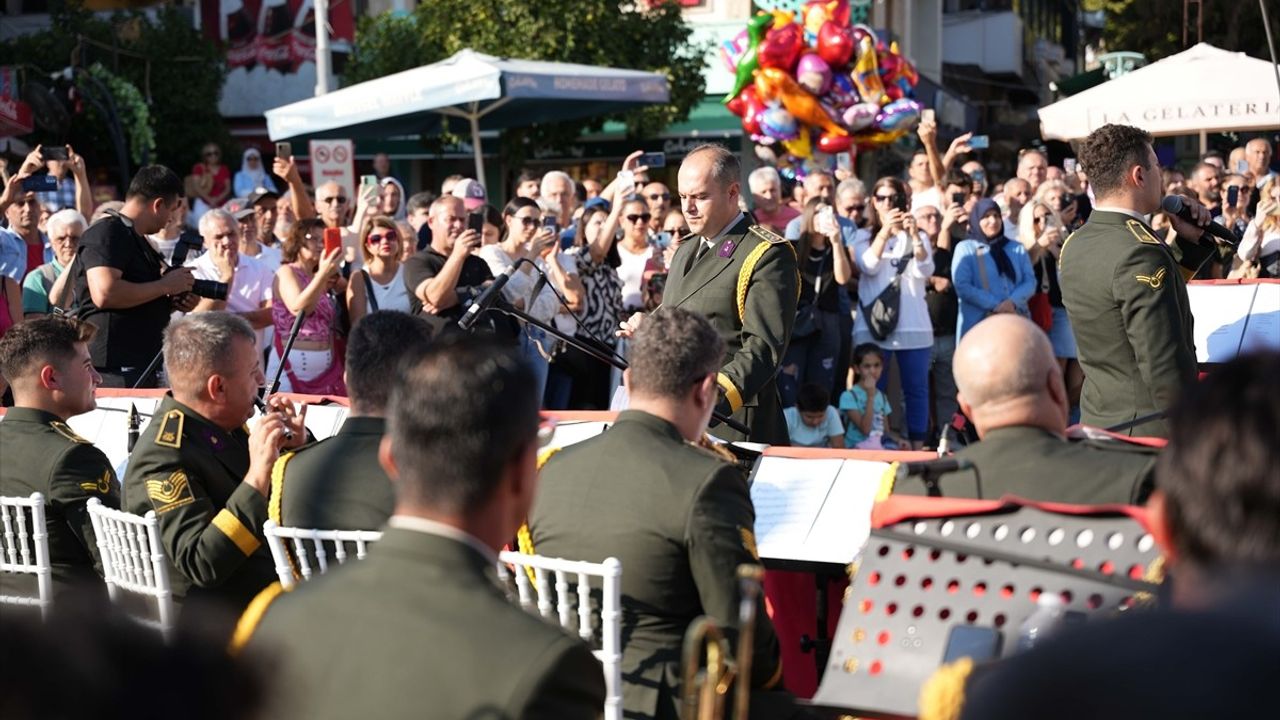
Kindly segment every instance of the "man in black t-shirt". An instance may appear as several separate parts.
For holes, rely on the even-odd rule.
[[[102,387],[131,387],[141,379],[144,387],[155,387],[156,376],[141,378],[142,373],[161,350],[163,332],[173,310],[190,311],[199,299],[189,293],[194,281],[189,267],[169,270],[159,254],[144,237],[163,230],[183,191],[181,180],[167,167],[154,165],[141,168],[130,184],[123,207],[90,227],[83,235],[73,270],[74,314],[98,329],[89,346],[93,364],[103,379]]]
[[[432,203],[428,219],[432,240],[430,245],[406,261],[403,277],[412,299],[412,311],[422,316],[432,324],[437,334],[458,331],[457,323],[467,307],[483,290],[484,285],[494,279],[486,262],[472,253],[481,244],[481,235],[474,230],[467,229],[467,215],[462,199],[445,195]]]

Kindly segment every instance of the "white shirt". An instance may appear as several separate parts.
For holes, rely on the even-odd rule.
[[[535,318],[544,322],[550,322],[556,313],[559,302],[551,288],[544,287],[536,298],[530,299],[533,287],[539,278],[538,273],[523,266],[510,274],[509,279],[502,292],[505,299],[514,305],[517,300],[522,300],[525,312]],[[491,271],[495,276],[507,272],[516,261],[497,243],[483,246],[477,251],[477,255],[486,261]],[[533,264],[545,273],[545,265],[540,257]]]
[[[257,260],[270,269],[273,273],[278,270],[282,262],[282,251],[277,247],[269,246],[258,242],[259,252],[256,256],[248,256]],[[243,251],[240,255],[244,256]]]
[[[274,271],[258,260],[241,254],[238,261],[226,300],[226,310],[230,312],[243,313],[261,309],[270,303],[274,277]],[[220,273],[212,259],[212,253],[206,253],[189,264],[196,279],[220,281]],[[259,328],[255,331],[258,336],[260,349],[265,349],[267,340],[265,328]]]
[[[854,245],[852,255],[862,274],[858,288],[860,306],[855,316],[854,343],[874,342],[887,350],[907,350],[931,347],[933,343],[932,323],[925,300],[926,283],[933,273],[934,265],[931,246],[924,232],[919,233],[924,242],[926,257],[923,261],[915,258],[910,237],[904,230],[889,238],[880,257],[876,257],[870,249],[874,239],[859,240]],[[862,307],[869,307],[897,274],[895,262],[909,263],[901,274],[900,289],[899,319],[896,329],[883,341],[874,340],[870,334]]]
[[[641,308],[643,304],[643,274],[648,261],[654,254],[653,246],[648,246],[639,254],[633,253],[625,248],[622,243],[616,244],[621,262],[617,272],[623,284],[622,293],[623,309],[630,310]]]
[[[420,517],[396,514],[390,517],[388,521],[389,527],[442,537],[467,545],[479,553],[492,565],[496,565],[498,558],[497,554],[488,546],[473,535],[450,525]]]

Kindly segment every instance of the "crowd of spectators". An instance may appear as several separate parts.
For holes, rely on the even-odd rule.
[[[116,317],[99,332],[95,360],[107,383],[159,383],[160,377],[138,377],[158,350],[158,331],[171,313],[224,308],[245,315],[260,336],[268,378],[281,368],[282,387],[342,393],[343,336],[356,320],[379,309],[423,314],[441,332],[453,332],[464,310],[494,278],[514,268],[502,294],[505,305],[601,352],[627,358],[628,342],[613,335],[619,320],[661,304],[667,265],[688,230],[665,170],[640,166],[634,152],[613,179],[574,178],[561,170],[517,172],[509,188],[488,188],[475,179],[451,174],[436,188],[409,187],[381,152],[372,161],[373,182],[349,190],[331,181],[309,188],[292,158],[267,159],[254,147],[243,151],[238,172],[222,163],[222,149],[210,142],[182,181],[167,172],[167,205],[145,215],[159,227],[136,229],[164,266],[190,264],[190,276],[137,266],[121,275],[129,283],[159,283],[140,295],[114,293],[103,307],[101,283],[83,279],[79,297],[74,277],[97,277],[92,262],[124,269],[126,255],[103,257],[89,228],[104,215],[129,218],[132,211],[107,203],[95,208],[83,159],[69,147],[64,159],[45,159],[38,146],[6,181],[0,235],[0,331],[25,318],[57,311]],[[957,341],[990,314],[1014,313],[1031,319],[1046,332],[1065,378],[1074,419],[1083,380],[1056,270],[1064,240],[1085,222],[1092,207],[1087,177],[1070,158],[1055,164],[1041,147],[1021,151],[1004,181],[962,134],[940,149],[936,124],[927,117],[918,127],[919,147],[900,176],[886,175],[866,184],[846,171],[812,172],[796,183],[766,165],[750,172],[742,202],[758,224],[794,242],[802,279],[798,317],[777,383],[785,407],[796,408],[807,385],[824,390],[843,427],[825,439],[801,426],[801,411],[792,412],[795,441],[829,445],[838,434],[844,442],[935,447],[957,411],[951,361]],[[1280,276],[1280,190],[1267,140],[1255,137],[1226,155],[1210,151],[1190,169],[1164,168],[1164,191],[1195,198],[1242,239],[1236,252],[1225,246],[1200,272],[1202,279]],[[621,383],[621,373],[531,323],[488,312],[480,325],[517,343],[534,368],[547,409],[606,409]],[[869,345],[882,363],[871,398],[854,349]],[[189,298],[190,280],[213,280],[228,285],[227,298]],[[20,179],[45,172],[55,180],[49,191],[23,192]],[[861,426],[873,419],[854,405],[885,408],[874,420],[886,424],[872,442]],[[287,362],[279,354],[300,311],[307,313]],[[341,250],[325,251],[324,235],[332,227],[341,236]],[[149,303],[152,318],[145,328],[128,324]],[[1170,224],[1158,213],[1151,223],[1162,234]],[[116,342],[130,351],[104,354]],[[88,262],[69,274],[78,254]],[[118,228],[116,243],[134,240]],[[133,343],[135,331],[153,335]],[[501,208],[490,198],[511,197]],[[895,308],[888,321],[877,310]]]

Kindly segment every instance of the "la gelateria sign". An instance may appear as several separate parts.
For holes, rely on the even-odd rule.
[[[1237,125],[1241,128],[1251,128],[1268,121],[1280,127],[1280,102],[1269,100],[1236,101],[1192,102],[1173,102],[1143,107],[1095,107],[1089,109],[1089,122],[1092,130],[1110,123],[1132,125],[1140,127],[1155,134],[1163,132],[1185,132],[1196,129],[1197,125],[1225,128]]]

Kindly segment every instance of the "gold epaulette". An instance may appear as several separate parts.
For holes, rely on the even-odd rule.
[[[92,444],[90,441],[80,436],[71,429],[65,422],[59,421],[51,421],[49,424],[53,430],[67,439],[80,444]]]
[[[796,252],[794,245],[770,229],[760,225],[752,225],[747,234],[754,234],[765,242],[758,243],[749,253],[745,259],[738,275],[736,287],[736,300],[739,322],[744,322],[746,297],[751,278],[755,268],[765,253],[773,246],[783,244],[792,251],[794,257]],[[799,297],[802,283],[797,281],[797,300]],[[799,281],[799,269],[797,260],[797,277]]]
[[[178,409],[171,409],[166,413],[158,424],[158,428],[154,437],[155,445],[177,449],[181,446],[185,417],[184,413]]]
[[[1126,227],[1141,243],[1146,244],[1162,245],[1163,243],[1148,229],[1144,223],[1135,219],[1131,219],[1126,222]]]
[[[974,661],[970,658],[966,657],[957,661],[943,665],[925,682],[921,689],[918,701],[918,720],[956,720],[960,717],[965,698],[966,684],[974,668]]]
[[[722,444],[714,442],[704,433],[697,443],[688,443],[689,445],[707,453],[722,461],[734,464],[738,462],[737,457]]]
[[[771,244],[779,244],[787,242],[784,237],[780,236],[773,230],[767,226],[756,224],[749,228],[749,233],[754,233],[762,239]]]
[[[228,652],[233,656],[238,655],[251,638],[269,607],[282,593],[287,592],[279,581],[275,581],[253,598],[237,622],[233,635],[228,646]]]

